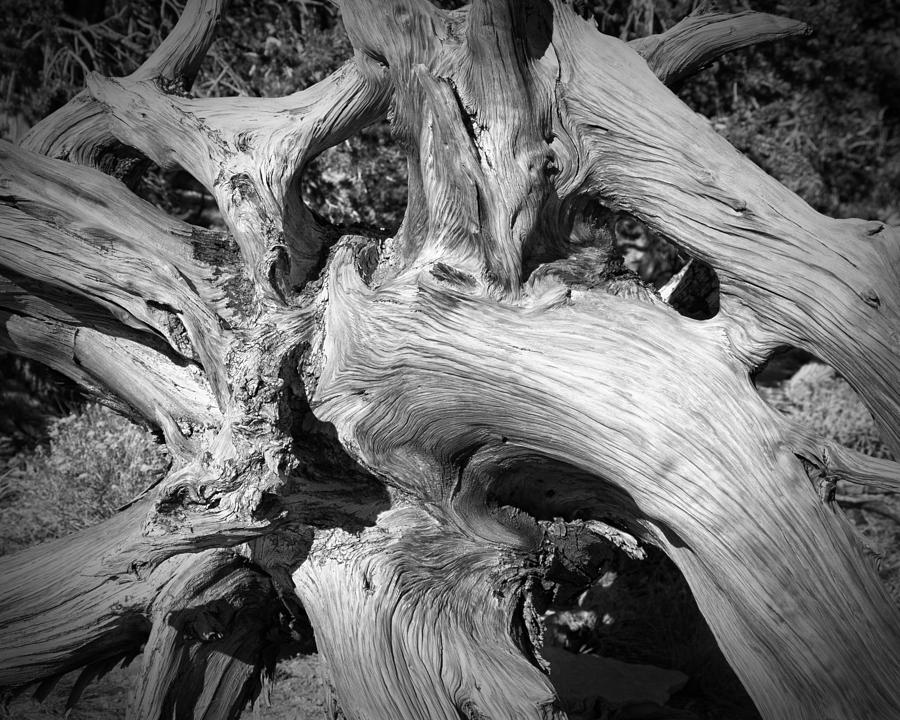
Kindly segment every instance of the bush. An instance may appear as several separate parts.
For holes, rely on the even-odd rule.
[[[788,380],[778,388],[761,390],[765,399],[800,425],[810,429],[822,436],[855,450],[875,457],[890,458],[890,453],[882,441],[870,413],[848,383],[830,366],[817,362],[810,362],[803,366]]]
[[[170,465],[168,456],[151,434],[103,406],[88,403],[78,412],[50,421],[48,443],[20,452],[11,458],[0,472],[0,555],[90,526],[108,517],[164,474]]]
[[[709,69],[686,83],[679,94],[689,105],[712,119],[717,130],[747,156],[819,210],[830,215],[878,218],[893,223],[900,223],[896,189],[900,183],[900,69],[896,61],[900,47],[900,7],[892,0],[783,0],[755,0],[750,4],[756,10],[779,14],[806,22],[814,30],[810,39],[793,38],[724,56]],[[744,9],[738,0],[722,0],[727,10]]]

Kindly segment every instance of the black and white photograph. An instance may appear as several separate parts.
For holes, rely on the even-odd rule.
[[[0,0],[0,720],[900,720],[900,3],[895,0]]]

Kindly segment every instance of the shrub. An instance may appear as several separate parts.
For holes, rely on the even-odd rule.
[[[803,366],[779,388],[764,394],[767,400],[797,423],[852,449],[877,457],[890,458],[890,453],[882,441],[870,413],[848,383],[829,366],[818,362],[811,362]]]
[[[88,403],[78,412],[50,421],[48,442],[30,450],[23,450],[11,458],[0,472],[0,554],[5,554],[41,541],[61,536],[94,524],[109,516],[159,478],[169,467],[169,457],[151,434],[103,406]]]
[[[760,166],[821,211],[831,215],[878,218],[893,223],[900,222],[896,191],[900,178],[900,67],[895,60],[900,49],[900,7],[892,0],[782,0],[752,0],[752,9],[780,14],[806,22],[814,30],[810,39],[794,38],[730,54],[713,63],[711,68],[686,83],[679,94],[695,109],[713,119],[716,129]],[[726,10],[744,9],[740,0],[721,0]]]

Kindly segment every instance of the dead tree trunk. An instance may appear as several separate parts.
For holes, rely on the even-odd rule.
[[[900,232],[881,223],[824,218],[738,153],[664,86],[730,49],[806,31],[793,21],[757,14],[692,16],[667,33],[628,45],[599,33],[564,0],[477,0],[464,11],[440,12],[424,0],[346,0],[340,4],[356,57],[324,82],[283,99],[191,99],[184,92],[211,38],[221,2],[192,0],[172,36],[140,70],[126,78],[91,77],[86,91],[33,129],[20,146],[0,145],[0,307],[3,348],[40,360],[78,380],[107,402],[159,429],[178,460],[171,474],[128,509],[98,528],[0,560],[0,685],[17,689],[83,667],[85,680],[143,646],[144,672],[129,709],[132,719],[235,717],[258,689],[286,615],[307,613],[345,718],[564,718],[541,654],[540,605],[565,572],[590,576],[608,548],[595,520],[665,549],[682,571],[730,663],[766,719],[892,719],[900,715],[900,619],[842,513],[817,485],[825,477],[897,488],[898,466],[822,441],[767,407],[749,377],[780,345],[797,345],[835,366],[862,396],[896,454],[900,444]],[[297,178],[309,159],[387,113],[409,157],[409,205],[402,227],[392,239],[342,238],[313,215],[299,197]],[[689,320],[619,267],[607,225],[622,212],[632,215],[718,274],[721,310],[710,320]],[[101,169],[128,181],[146,159],[190,171],[215,196],[229,232],[210,232],[172,220]]]

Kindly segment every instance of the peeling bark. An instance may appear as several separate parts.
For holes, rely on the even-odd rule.
[[[184,93],[210,40],[221,4],[197,0],[158,53],[129,78],[90,77],[85,93],[34,128],[21,147],[0,145],[0,346],[47,363],[160,431],[177,461],[170,474],[110,521],[75,536],[0,559],[0,685],[18,689],[85,667],[77,687],[144,645],[143,672],[128,711],[132,719],[234,718],[259,691],[288,623],[308,617],[329,671],[335,718],[565,718],[541,651],[541,611],[554,594],[590,583],[618,550],[640,556],[642,542],[661,546],[681,569],[726,656],[766,719],[894,718],[900,711],[900,619],[845,519],[821,485],[834,479],[896,489],[899,465],[851,452],[790,423],[759,399],[749,376],[781,344],[800,346],[836,367],[859,393],[898,452],[900,235],[882,224],[824,218],[745,159],[666,89],[729,49],[806,32],[802,23],[753,13],[693,15],[666,33],[627,44],[600,34],[563,0],[477,0],[466,11],[442,12],[423,0],[345,0],[341,13],[357,55],[328,79],[285,98],[192,99]],[[305,208],[296,181],[309,159],[387,113],[409,159],[409,206],[394,238],[343,237]],[[147,160],[188,170],[214,195],[229,228],[214,234],[168,218],[100,169],[126,180]],[[684,272],[658,294],[624,271],[612,238],[622,214],[637,218],[717,276]],[[720,311],[700,321],[677,312],[718,282]]]

